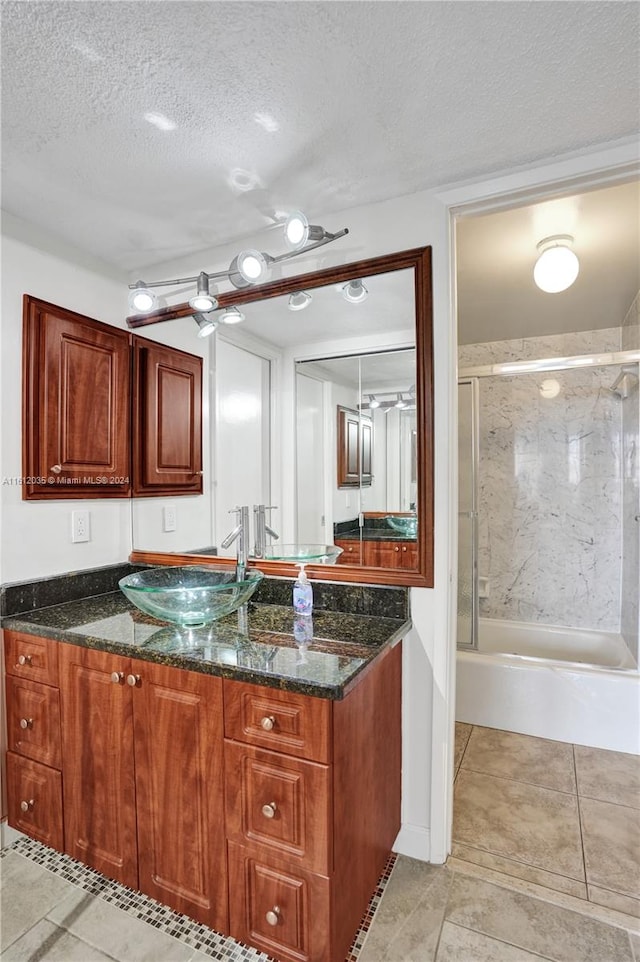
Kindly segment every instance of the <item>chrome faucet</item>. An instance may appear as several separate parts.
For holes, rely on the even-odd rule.
[[[244,580],[247,560],[249,539],[249,511],[248,506],[238,506],[228,513],[235,513],[239,518],[239,522],[236,526],[224,539],[221,543],[221,548],[227,548],[235,541],[237,541],[236,566],[236,578],[240,581]]]
[[[263,559],[266,547],[266,536],[269,535],[275,540],[279,540],[279,536],[266,522],[266,512],[276,510],[276,506],[266,506],[263,504],[253,506],[254,518],[254,531],[255,539],[253,557]]]

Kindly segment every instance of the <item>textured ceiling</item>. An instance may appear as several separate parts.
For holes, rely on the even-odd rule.
[[[271,224],[281,211],[297,207],[318,215],[484,174],[638,133],[638,4],[622,2],[312,2],[44,2],[2,3],[2,100],[3,208],[128,272],[250,234]],[[163,131],[143,118],[158,113],[176,125]]]

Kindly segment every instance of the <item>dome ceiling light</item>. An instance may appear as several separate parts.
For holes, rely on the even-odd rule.
[[[266,278],[272,265],[288,260],[298,255],[325,245],[348,234],[348,227],[332,234],[319,225],[310,225],[305,215],[299,210],[287,217],[283,225],[284,240],[288,249],[285,253],[273,255],[254,249],[242,250],[232,261],[227,271],[202,272],[195,276],[148,282],[139,280],[129,285],[129,308],[136,314],[149,314],[157,308],[157,298],[151,288],[174,287],[192,283],[196,284],[196,292],[187,303],[198,313],[214,310],[218,307],[218,299],[210,294],[209,285],[210,280],[227,280],[237,289],[245,289],[263,282]],[[295,306],[290,305],[292,310],[299,310],[306,306],[311,298],[305,291],[293,295]],[[310,298],[302,304],[303,297]]]
[[[572,248],[574,238],[570,235],[554,235],[544,239],[537,244],[539,256],[534,267],[533,275],[536,285],[543,291],[549,293],[557,293],[568,289],[575,281],[579,272],[579,261]]]

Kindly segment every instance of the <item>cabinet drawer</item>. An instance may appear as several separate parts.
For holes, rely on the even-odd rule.
[[[62,784],[62,778],[60,772],[9,751],[7,757],[8,822],[11,826],[29,836],[59,851],[63,851]]]
[[[61,768],[59,692],[56,688],[7,675],[7,724],[9,749],[33,760],[57,769]]]
[[[303,758],[323,762],[330,761],[330,722],[331,702],[327,700],[224,679],[225,737]]]
[[[4,631],[6,672],[8,674],[55,686],[58,686],[58,660],[57,643],[50,640],[9,630]]]
[[[225,740],[226,795],[225,799],[227,838],[247,846],[257,844],[266,846],[283,856],[294,860],[308,870],[328,875],[332,867],[330,840],[331,795],[330,770],[325,766]]]
[[[330,962],[330,912],[329,880],[291,867],[287,862],[274,856],[265,861],[252,855],[250,851],[229,841],[230,934],[237,939],[254,946],[283,962]]]

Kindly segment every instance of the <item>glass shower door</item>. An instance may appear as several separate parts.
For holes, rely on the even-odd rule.
[[[477,474],[477,398],[478,394],[477,379],[472,378],[458,383],[458,449],[459,459],[458,482],[458,595],[457,618],[457,646],[463,648],[477,648],[478,612],[477,534],[478,530],[476,482]]]

